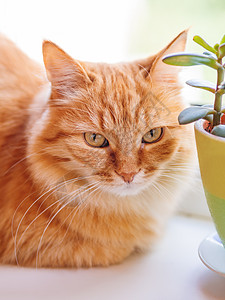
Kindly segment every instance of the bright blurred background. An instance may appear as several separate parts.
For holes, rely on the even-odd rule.
[[[42,58],[41,48],[43,39],[49,39],[56,43],[72,56],[77,59],[88,61],[99,61],[114,62],[147,56],[157,52],[167,44],[180,32],[186,28],[190,28],[187,50],[192,52],[197,51],[201,53],[203,49],[192,41],[193,36],[197,34],[201,36],[212,45],[219,41],[225,32],[225,0],[126,0],[115,0],[111,1],[103,0],[40,0],[36,1],[26,0],[0,0],[0,31],[11,39],[26,53],[31,57],[41,62]],[[192,67],[184,69],[183,80],[202,77],[214,81],[216,76],[215,71],[207,67]],[[184,93],[188,102],[193,104],[212,101],[212,95],[208,92],[197,90],[187,86]],[[196,211],[197,205],[199,214],[208,209],[201,206],[203,202],[196,201],[204,198],[202,189],[198,197],[194,188],[193,196],[188,195],[189,208],[184,208],[185,211]],[[201,185],[199,179],[195,185]]]
[[[224,34],[225,0],[160,0],[116,0],[112,1],[102,0],[41,0],[37,1],[23,0],[0,0],[0,31],[9,37],[25,52],[31,57],[42,62],[41,44],[43,39],[52,40],[75,58],[88,61],[102,61],[113,62],[132,59],[138,57],[145,56],[158,51],[168,43],[182,30],[190,27],[188,46],[188,51],[202,51],[202,49],[191,41],[194,34],[198,34],[214,45]],[[214,80],[215,72],[207,67],[203,69],[194,67],[194,76],[202,76]],[[203,91],[194,95],[189,87],[190,97],[190,102],[201,102],[202,94],[205,101],[210,101],[208,93]],[[193,72],[188,70],[188,75]],[[196,99],[192,98],[198,95]]]

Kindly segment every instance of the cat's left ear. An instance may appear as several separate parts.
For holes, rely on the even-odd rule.
[[[88,76],[86,71],[80,62],[74,60],[66,53],[55,44],[49,41],[43,41],[43,57],[46,70],[48,78],[52,85],[52,89],[53,93],[57,93],[57,95],[64,95],[70,92],[76,91],[77,89],[84,88],[86,84],[91,83],[91,81]]]
[[[144,77],[151,79],[150,80],[151,82],[154,87],[154,84],[166,85],[170,84],[177,83],[177,76],[181,68],[180,67],[172,66],[165,64],[162,60],[163,57],[170,54],[178,52],[183,52],[185,49],[187,38],[187,34],[188,30],[183,30],[177,37],[155,56],[149,58],[149,68],[146,67],[147,72],[148,70],[148,75]]]

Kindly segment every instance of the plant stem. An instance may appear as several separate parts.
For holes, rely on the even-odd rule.
[[[221,64],[221,69],[220,67],[217,71],[217,83],[215,97],[214,108],[218,113],[213,116],[213,126],[216,126],[220,124],[221,111],[222,105],[222,94],[218,93],[219,88],[218,88],[221,83],[223,82],[224,78],[224,68],[222,66],[222,59],[219,59],[218,57],[218,63]]]

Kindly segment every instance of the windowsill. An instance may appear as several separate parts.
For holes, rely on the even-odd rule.
[[[187,300],[224,299],[225,291],[225,279],[209,270],[203,265],[198,257],[198,247],[203,238],[214,231],[214,227],[211,221],[200,219],[189,218],[182,216],[175,216],[168,225],[167,232],[155,251],[152,253],[141,254],[134,255],[121,264],[107,268],[100,268],[72,270],[64,269],[59,270],[33,269],[29,269],[6,266],[0,266],[0,299],[30,299],[67,299],[92,300],[96,299],[100,300],[121,299],[131,299],[176,300]]]

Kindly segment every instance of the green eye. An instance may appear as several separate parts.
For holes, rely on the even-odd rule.
[[[145,134],[142,139],[142,143],[153,143],[158,141],[162,138],[163,134],[163,128],[156,128],[152,129]]]
[[[84,138],[86,142],[89,146],[101,148],[106,147],[110,144],[109,143],[108,141],[103,135],[96,133],[86,132],[88,133],[84,133]]]

